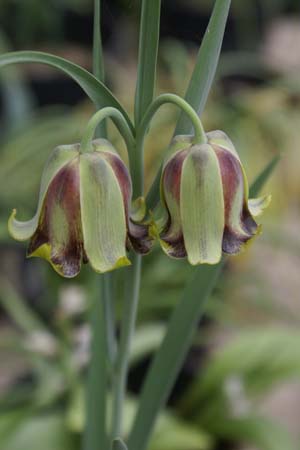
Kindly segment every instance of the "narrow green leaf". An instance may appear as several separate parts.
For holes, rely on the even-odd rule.
[[[265,183],[269,178],[276,167],[280,160],[280,155],[276,155],[265,168],[259,175],[254,182],[251,187],[249,193],[249,197],[251,198],[257,196],[263,187]]]
[[[203,111],[213,82],[220,54],[225,28],[229,11],[231,0],[216,0],[213,12],[197,57],[196,64],[187,90],[185,96],[185,100],[201,115]],[[177,123],[175,134],[190,134],[192,126],[189,119],[182,113]]]
[[[156,76],[156,67],[157,57],[159,38],[160,18],[161,0],[143,0],[142,6],[140,32],[139,49],[138,70],[136,91],[135,100],[135,122],[137,126],[139,124],[148,107],[152,101],[154,93]]]
[[[202,43],[199,50],[194,70],[188,87],[185,96],[185,100],[201,115],[204,109],[210,89],[212,85],[218,62],[222,43],[231,0],[216,0],[213,12]],[[147,196],[147,203],[149,208],[153,209],[159,200],[159,188],[162,166],[161,166]],[[184,134],[190,134],[192,126],[188,117],[183,113],[181,113],[175,131],[175,135]]]
[[[48,65],[57,68],[69,76],[78,83],[85,92],[95,104],[98,109],[107,106],[112,106],[118,109],[123,114],[127,121],[132,131],[133,130],[133,126],[129,117],[124,109],[106,86],[88,71],[77,65],[67,60],[57,56],[41,52],[29,51],[22,51],[18,52],[14,52],[0,55],[0,68],[11,64],[20,63],[39,63]]]
[[[114,438],[112,445],[112,450],[127,450],[127,447],[123,441],[119,438],[115,439]]]
[[[93,73],[97,79],[103,82],[104,80],[104,70],[103,51],[102,47],[101,28],[101,0],[94,0],[94,11],[93,46]]]
[[[140,399],[140,403],[128,444],[130,450],[144,450],[148,443],[157,415],[165,403],[173,386],[190,345],[194,336],[195,330],[199,320],[204,310],[204,306],[215,284],[222,265],[220,262],[217,266],[211,266],[207,265],[198,267],[193,271],[193,275],[191,281],[187,286],[180,302],[174,311],[167,329],[167,333],[161,346],[156,355],[147,375]]]
[[[1,289],[0,303],[2,307],[14,322],[22,330],[27,333],[39,332],[43,332],[48,335],[50,333],[45,325],[35,313],[34,310],[29,307],[24,300],[18,293],[14,286],[5,279],[1,277],[0,279]]]
[[[104,64],[102,44],[101,29],[101,0],[94,0],[94,16],[93,39],[93,73],[96,78],[103,83],[105,79]],[[96,136],[106,138],[107,134],[106,126],[106,122],[102,121],[100,125],[98,126]]]
[[[139,406],[129,439],[129,446],[130,450],[144,450],[147,445],[157,417],[161,409],[164,405],[169,395],[188,350],[193,340],[196,328],[203,313],[206,302],[215,286],[224,263],[222,261],[218,264],[213,266],[205,265],[200,266],[193,270],[193,275],[190,282],[186,286],[181,300],[175,309],[172,315],[168,326],[166,335],[159,350],[158,351],[150,368],[143,386]],[[252,186],[258,186],[258,180],[260,189],[271,174],[272,170],[267,170],[269,164],[256,179]],[[251,192],[257,195],[258,192]],[[271,165],[274,169],[275,164]]]

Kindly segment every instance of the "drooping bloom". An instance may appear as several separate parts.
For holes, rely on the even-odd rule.
[[[192,144],[193,136],[178,136],[174,138],[169,150],[172,156],[167,159],[163,169],[161,184],[161,198],[164,210],[164,217],[158,223],[158,232],[161,246],[170,257],[181,258],[187,257],[188,261],[193,265],[205,263],[215,264],[220,261],[222,253],[233,254],[240,252],[244,245],[258,233],[260,228],[253,218],[260,214],[270,201],[270,197],[248,200],[248,182],[239,157],[230,139],[222,131],[214,131],[207,134],[207,144]]]
[[[135,223],[131,214],[131,201],[132,189],[130,176],[127,168],[111,144],[102,138],[92,142],[93,152],[80,153],[80,144],[59,146],[51,154],[43,172],[37,211],[34,217],[26,222],[16,221],[16,210],[14,210],[9,220],[9,230],[12,237],[20,241],[29,240],[28,256],[37,256],[48,260],[58,273],[66,277],[73,277],[79,273],[82,261],[89,262],[95,271],[102,273],[130,264],[126,251],[131,248],[142,254],[147,253],[150,249],[152,242],[148,235],[148,228],[144,225]]]

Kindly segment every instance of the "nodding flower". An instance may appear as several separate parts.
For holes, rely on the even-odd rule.
[[[147,225],[133,221],[139,214],[131,212],[132,185],[128,169],[112,145],[107,140],[100,139],[92,141],[91,151],[82,153],[79,144],[59,146],[51,154],[43,172],[37,211],[34,217],[25,223],[16,220],[16,210],[13,211],[9,220],[9,231],[13,238],[20,241],[30,240],[27,255],[47,259],[56,271],[64,277],[75,277],[80,271],[82,262],[89,262],[95,271],[102,273],[130,264],[127,254],[128,249],[132,249],[139,253],[144,254],[150,250],[152,244]]]
[[[192,265],[196,265],[204,263],[215,264],[219,262],[223,252],[229,254],[238,254],[247,242],[257,235],[260,229],[254,218],[260,214],[270,201],[270,196],[248,200],[248,182],[239,157],[230,139],[222,131],[214,131],[206,134],[207,142],[202,144],[193,144],[193,136],[178,136],[174,138],[169,150],[171,155],[164,164],[161,181],[161,202],[163,206],[164,213],[157,224],[156,229],[162,248],[169,256],[177,258],[187,258]]]

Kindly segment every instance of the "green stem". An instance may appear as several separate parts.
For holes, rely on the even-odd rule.
[[[106,118],[111,118],[118,129],[120,133],[124,139],[130,156],[131,152],[130,150],[135,147],[135,140],[131,131],[124,117],[121,112],[117,109],[113,107],[105,107],[97,112],[93,115],[88,123],[81,142],[81,152],[87,152],[92,151],[92,142],[97,126]]]
[[[93,73],[96,78],[102,82],[105,80],[104,63],[103,54],[101,32],[101,0],[94,0],[94,15],[93,38]],[[107,133],[106,124],[104,120],[99,126],[97,130],[97,137],[101,137],[105,138]],[[97,101],[96,106],[99,110],[103,105]]]
[[[104,279],[101,277],[101,299],[99,299],[99,277],[95,276],[95,290],[92,297],[92,302],[90,316],[90,320],[92,332],[91,355],[91,359],[89,367],[87,389],[87,415],[83,443],[83,450],[98,450],[99,448],[108,449],[106,429],[106,414],[107,374],[106,344],[105,323],[103,311],[104,293]]]
[[[83,447],[84,450],[97,450],[100,448],[104,450],[108,450],[109,445],[106,427],[106,412],[107,396],[108,374],[107,355],[111,354],[111,342],[115,337],[115,330],[112,320],[107,320],[111,315],[107,314],[112,303],[111,282],[111,278],[107,275],[100,278],[100,289],[99,288],[99,277],[95,276],[95,292],[92,299],[93,303],[91,309],[90,321],[92,337],[91,348],[91,355],[88,373],[86,423],[84,432]],[[93,46],[93,72],[95,76],[100,82],[104,82],[104,69],[102,49],[100,20],[101,0],[94,0],[94,23]],[[105,121],[96,129],[96,136],[105,138],[107,133]],[[102,104],[97,101],[95,107],[100,108]],[[99,289],[101,292],[101,297],[99,300]]]
[[[100,24],[101,20],[101,0],[94,0],[94,17],[93,40],[93,73],[100,81],[104,81],[104,74],[103,53],[102,47],[101,30]]]
[[[122,436],[122,425],[124,402],[129,362],[129,353],[136,320],[140,286],[141,274],[141,265],[142,259],[140,255],[134,254],[132,256],[132,266],[126,278],[127,285],[126,288],[125,304],[123,306],[123,313],[121,325],[121,331],[119,352],[115,370],[115,380],[113,404],[112,437],[113,439]]]
[[[115,332],[115,324],[113,294],[113,273],[108,273],[103,275],[103,289],[102,287],[103,295],[103,305],[104,311],[103,311],[106,327],[106,344],[108,355],[107,355],[112,368],[116,360],[117,350],[117,344]]]
[[[149,107],[143,118],[143,119],[139,128],[139,134],[145,136],[147,132],[150,122],[152,118],[157,111],[162,105],[167,103],[171,103],[177,106],[188,116],[191,121],[194,128],[194,134],[195,132],[193,143],[198,144],[206,143],[207,139],[200,119],[198,115],[194,109],[182,98],[174,94],[162,94],[155,99]]]
[[[167,103],[171,103],[179,107],[190,119],[194,128],[194,135],[193,144],[199,144],[206,143],[207,139],[201,121],[196,112],[184,99],[174,94],[162,94],[153,101],[147,110],[137,131],[136,142],[136,157],[133,162],[132,166],[133,180],[134,178],[133,189],[133,197],[135,198],[143,194],[144,184],[143,170],[144,160],[144,154],[143,150],[144,146],[144,141],[149,128],[150,123],[157,110],[163,105]]]

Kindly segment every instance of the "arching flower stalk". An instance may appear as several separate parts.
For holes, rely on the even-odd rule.
[[[240,252],[247,242],[259,233],[260,229],[254,218],[259,215],[268,204],[270,200],[269,196],[257,199],[248,200],[248,182],[239,157],[230,139],[222,131],[214,131],[207,134],[207,143],[201,144],[192,144],[192,136],[178,136],[174,138],[169,150],[172,155],[166,162],[164,166],[161,181],[161,200],[165,211],[164,218],[157,224],[157,230],[162,248],[170,257],[181,258],[186,257],[193,266],[204,263],[215,264],[219,262],[223,252],[229,254],[236,254]]]
[[[82,153],[80,144],[59,146],[52,152],[43,172],[37,211],[34,217],[26,222],[16,221],[16,210],[14,210],[9,220],[9,229],[11,236],[20,241],[30,240],[28,250],[28,256],[36,256],[48,260],[56,271],[64,277],[74,277],[79,273],[82,262],[89,262],[95,271],[102,273],[130,264],[126,251],[131,248],[142,254],[147,253],[152,248],[146,225],[135,223],[131,210],[131,201],[132,189],[130,176],[127,168],[114,148],[107,140],[99,139],[91,142],[90,151]]]

